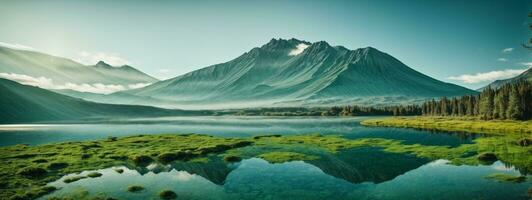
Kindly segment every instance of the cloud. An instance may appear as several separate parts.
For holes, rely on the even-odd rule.
[[[44,77],[34,77],[26,75],[21,74],[9,73],[0,73],[0,77],[3,78],[18,82],[22,84],[27,85],[35,86],[45,88],[52,88],[54,85],[52,79],[51,79]]]
[[[525,62],[523,63],[519,63],[522,65],[526,66],[528,68],[532,68],[532,62]]]
[[[124,86],[120,85],[111,84],[107,85],[100,83],[91,84],[85,83],[83,84],[67,83],[64,85],[60,85],[55,88],[51,88],[54,89],[69,89],[81,92],[99,93],[103,94],[107,94],[115,92],[124,90],[126,89]]]
[[[0,46],[3,46],[9,48],[20,50],[33,50],[31,51],[36,50],[32,47],[31,47],[15,43],[15,44],[8,43],[4,42],[0,42]]]
[[[288,55],[293,56],[297,55],[301,53],[307,48],[310,46],[307,44],[301,43],[297,45],[295,49],[291,50]]]
[[[493,71],[481,73],[471,74],[465,74],[457,76],[452,76],[447,79],[461,81],[467,83],[477,83],[489,81],[493,81],[497,80],[510,78],[518,75],[522,73],[528,69],[529,68],[525,69],[508,69],[497,71]]]
[[[131,62],[126,59],[121,57],[117,54],[113,53],[97,52],[93,52],[81,51],[83,52],[79,52],[77,56],[74,60],[83,64],[88,65],[93,65],[100,61],[103,61],[113,66],[131,65],[130,64]]]
[[[107,94],[128,89],[135,89],[139,88],[144,87],[151,83],[142,83],[130,84],[126,86],[118,84],[86,83],[77,84],[75,83],[54,84],[52,79],[44,77],[34,77],[22,74],[10,73],[0,73],[0,78],[3,78],[15,81],[25,85],[29,85],[38,87],[46,89],[52,89],[57,90],[68,89],[80,92],[86,92],[102,94]]]
[[[496,60],[503,62],[509,61],[505,58],[499,58]]]
[[[159,69],[158,72],[162,73],[166,73],[171,71],[168,69]]]
[[[506,48],[501,51],[504,53],[509,53],[513,51],[515,49],[513,48]]]

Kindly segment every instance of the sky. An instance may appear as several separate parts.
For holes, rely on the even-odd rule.
[[[36,1],[2,0],[0,4],[0,45],[33,50],[69,58],[87,64],[95,64],[100,59],[114,65],[127,64],[160,79],[170,78],[211,65],[229,61],[256,47],[261,46],[273,38],[295,38],[311,42],[326,41],[332,45],[341,45],[351,49],[372,46],[395,57],[414,69],[437,79],[476,89],[494,80],[512,77],[532,66],[532,52],[520,46],[532,36],[527,24],[532,23],[527,14],[532,11],[532,2],[515,0],[503,1],[479,0],[457,1],[417,0],[397,1],[393,0],[363,1],[256,1],[252,0],[244,1],[100,1]]]

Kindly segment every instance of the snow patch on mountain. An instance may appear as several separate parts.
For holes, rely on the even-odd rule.
[[[293,56],[301,54],[304,50],[310,46],[310,45],[303,43],[301,43],[297,45],[295,49],[291,50],[288,55]]]

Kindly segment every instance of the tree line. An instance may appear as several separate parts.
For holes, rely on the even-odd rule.
[[[443,97],[438,100],[432,99],[421,104],[386,106],[379,107],[351,105],[345,106],[324,107],[304,108],[306,107],[290,108],[269,108],[247,109],[239,110],[235,115],[241,115],[282,116],[370,116],[374,115],[391,116],[413,116],[417,115],[432,116],[464,116],[479,117],[484,120],[499,119],[527,120],[532,118],[532,83],[527,81],[522,81],[515,83],[508,83],[496,89],[488,87],[478,94],[461,96],[462,97]]]
[[[332,107],[327,110],[321,111],[321,116],[357,116],[380,115],[407,116],[419,115],[430,116],[466,116],[479,117],[484,120],[499,119],[527,120],[532,118],[532,83],[527,81],[522,81],[515,83],[509,83],[495,89],[489,87],[483,90],[480,94],[457,97],[443,97],[438,100],[433,99],[425,102],[420,105],[402,105],[378,107],[366,107],[354,105],[341,107]]]
[[[332,107],[328,110],[322,112],[321,115],[324,116],[361,116],[382,115],[406,116],[418,115],[422,114],[420,105],[405,105],[389,106],[377,107],[365,106],[349,105],[351,106],[337,107]]]
[[[527,81],[521,81],[516,83],[508,83],[496,89],[493,89],[489,87],[485,89],[478,95],[469,95],[460,97],[448,98],[444,97],[439,100],[433,100],[422,103],[422,114],[428,116],[477,116],[484,120],[499,119],[526,120],[531,119],[532,115],[532,83]]]

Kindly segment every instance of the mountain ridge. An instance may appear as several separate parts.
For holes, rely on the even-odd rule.
[[[351,50],[341,46],[330,46],[325,40],[312,43],[292,38],[288,40],[280,39],[273,39],[260,47],[256,47],[238,57],[227,62],[213,65],[190,72],[186,74],[162,81],[140,89],[129,90],[123,92],[135,95],[152,97],[184,103],[204,103],[268,101],[275,103],[302,101],[321,99],[339,99],[344,98],[405,96],[424,97],[458,96],[476,92],[463,87],[439,81],[412,69],[390,55],[371,47],[362,48]],[[305,48],[299,53],[294,55],[290,53],[304,46]],[[401,84],[406,86],[401,89]]]
[[[101,61],[94,65],[84,65],[71,59],[51,55],[40,52],[27,50],[21,50],[0,46],[0,73],[4,74],[3,78],[10,78],[10,75],[25,76],[36,79],[40,78],[47,79],[50,84],[63,85],[68,83],[75,84],[87,84],[122,85],[126,86],[130,84],[147,83],[152,83],[159,80],[146,74],[132,67],[127,65],[119,67],[113,67]]]

